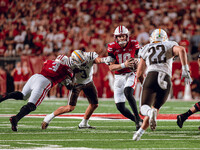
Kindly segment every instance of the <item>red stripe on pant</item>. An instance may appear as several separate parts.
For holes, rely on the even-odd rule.
[[[200,107],[199,103],[194,104],[197,106],[199,112],[200,109]]]
[[[48,86],[44,89],[42,94],[38,100],[37,101],[35,105],[36,105],[36,107],[41,104],[41,103],[49,90],[51,88],[51,84],[52,83],[48,84]]]

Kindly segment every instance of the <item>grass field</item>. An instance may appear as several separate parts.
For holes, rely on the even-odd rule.
[[[31,113],[32,117],[29,116],[22,119],[18,125],[18,132],[13,132],[10,127],[9,118],[12,114],[17,114],[22,105],[26,104],[26,101],[19,101],[9,100],[0,104],[0,149],[42,149],[46,150],[57,149],[90,149],[88,148],[97,149],[151,149],[155,150],[164,149],[166,150],[171,149],[177,150],[178,149],[200,149],[199,142],[200,144],[200,132],[197,127],[200,126],[200,120],[188,120],[180,130],[176,124],[176,120],[158,120],[157,128],[154,132],[148,129],[142,137],[141,141],[132,141],[132,136],[135,131],[135,127],[134,123],[127,119],[105,119],[91,118],[89,124],[96,127],[96,129],[88,130],[90,129],[78,129],[78,125],[82,118],[71,118],[67,117],[59,118],[55,118],[51,123],[47,130],[41,130],[41,123],[44,117],[43,116],[50,113],[60,106],[65,105],[67,101],[63,100],[44,100],[37,110]],[[191,102],[185,101],[169,101],[161,108],[160,114],[178,114],[187,111],[190,107],[194,105],[195,101]],[[116,108],[113,100],[99,100],[99,106],[95,112],[95,114],[109,113],[114,114],[119,114]],[[85,100],[79,100],[76,109],[71,114],[83,114],[89,103]]]

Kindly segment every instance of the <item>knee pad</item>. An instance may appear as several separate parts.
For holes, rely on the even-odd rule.
[[[150,106],[146,105],[142,105],[140,109],[140,113],[144,116],[148,116],[148,111],[152,108]]]
[[[128,99],[128,97],[133,96],[134,89],[131,87],[125,87],[124,90],[125,97]]]
[[[125,110],[125,102],[120,102],[122,103],[116,103],[116,106],[117,108],[120,112]]]
[[[194,105],[194,106],[197,111],[200,111],[200,102],[199,102]]]

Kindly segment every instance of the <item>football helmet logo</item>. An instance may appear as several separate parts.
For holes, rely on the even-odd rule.
[[[71,57],[75,64],[78,65],[84,64],[86,62],[86,58],[83,51],[79,50],[74,50],[71,55]]]
[[[117,42],[117,43],[122,44],[126,44],[129,40],[129,33],[128,29],[124,26],[119,26],[115,29],[114,33],[114,37]],[[119,36],[120,35],[126,35],[127,37],[126,41],[119,41],[117,40],[117,36]]]
[[[150,43],[160,42],[167,41],[168,41],[168,37],[166,32],[162,29],[155,29],[152,33],[150,37]]]
[[[56,59],[55,60],[55,61],[60,63],[64,65],[66,65],[66,63],[68,59],[68,57],[64,55],[58,55]]]

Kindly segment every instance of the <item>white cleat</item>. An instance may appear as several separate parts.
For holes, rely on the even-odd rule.
[[[152,131],[154,131],[156,128],[157,123],[156,122],[157,114],[157,110],[153,108],[149,111],[152,111],[150,113],[149,120],[149,124]]]
[[[140,140],[142,135],[144,134],[137,132],[133,135],[133,140],[135,141],[139,141]]]
[[[95,129],[97,128],[89,125],[90,124],[84,125],[80,124],[78,125],[79,129]]]

